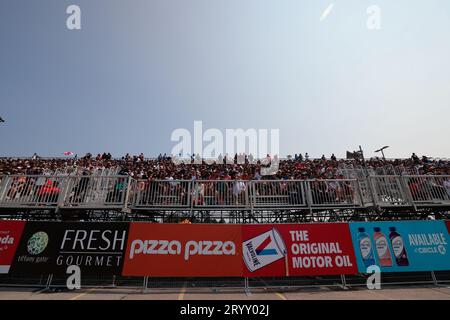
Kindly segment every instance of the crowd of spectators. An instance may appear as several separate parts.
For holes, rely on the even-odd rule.
[[[4,175],[14,175],[6,185],[3,201],[37,203],[56,203],[61,194],[62,186],[60,176],[77,175],[64,194],[67,203],[72,206],[104,199],[105,203],[121,204],[127,193],[128,175],[138,180],[135,200],[138,205],[143,207],[150,206],[189,205],[189,199],[197,206],[236,205],[244,205],[247,200],[246,185],[245,180],[270,180],[254,183],[254,193],[258,200],[279,204],[282,200],[284,205],[304,205],[307,198],[301,184],[288,182],[291,180],[316,179],[308,182],[311,203],[325,205],[339,204],[352,205],[356,202],[357,189],[351,180],[335,180],[355,177],[347,174],[358,172],[366,175],[371,171],[376,174],[450,175],[450,162],[446,160],[430,159],[426,157],[419,158],[414,154],[408,159],[387,160],[376,158],[366,160],[356,159],[338,159],[333,155],[329,158],[312,159],[307,155],[288,156],[285,160],[268,156],[258,161],[251,156],[237,154],[232,158],[222,157],[214,163],[193,156],[181,162],[166,155],[160,155],[156,158],[148,159],[142,154],[132,156],[128,154],[118,159],[113,158],[109,152],[95,156],[89,153],[82,157],[50,158],[42,158],[35,154],[30,158],[0,158],[0,187]],[[431,179],[412,178],[407,181],[413,201],[428,201],[430,197],[441,199],[450,199],[450,178],[445,176]],[[387,179],[380,190],[390,190],[382,197],[394,199],[398,196],[396,187]],[[100,184],[97,179],[89,179],[90,175],[110,175]],[[263,175],[264,170],[273,165],[277,168],[272,175]],[[284,180],[279,183],[271,183],[271,180]],[[203,180],[193,184],[187,181]]]
[[[271,179],[329,179],[344,178],[344,168],[364,168],[375,171],[382,169],[390,169],[389,174],[413,174],[434,175],[450,174],[450,161],[444,160],[431,159],[424,156],[420,158],[414,154],[408,159],[389,159],[373,158],[363,161],[356,159],[338,159],[333,155],[328,158],[324,156],[318,159],[311,159],[308,154],[291,156],[280,160],[275,174],[267,176],[261,175],[261,169],[268,166],[277,158],[271,159],[269,155],[265,159],[257,160],[250,155],[235,155],[233,159],[219,156],[214,163],[202,161],[192,157],[189,162],[175,163],[171,157],[164,154],[152,159],[145,158],[143,153],[134,156],[127,154],[120,158],[113,158],[110,153],[105,153],[94,156],[89,153],[82,157],[77,156],[61,158],[43,158],[35,154],[29,158],[0,158],[0,175],[25,175],[78,174],[87,175],[104,172],[120,175],[129,175],[136,179],[157,180],[190,180],[194,179],[211,180],[230,180],[235,179],[248,180]]]

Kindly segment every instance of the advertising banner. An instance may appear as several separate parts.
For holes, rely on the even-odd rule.
[[[11,273],[30,274],[66,274],[67,267],[71,265],[80,266],[81,274],[96,275],[101,274],[120,275],[123,265],[123,257],[126,247],[129,223],[111,223],[90,223],[40,222],[27,222],[11,268]]]
[[[124,276],[150,276],[154,277],[175,276],[242,276],[241,233],[241,227],[237,225],[187,224],[159,224],[139,222],[130,224],[130,231],[123,272]]]
[[[21,237],[25,223],[24,221],[5,221],[1,220],[0,223],[0,274],[4,273],[8,273]]]
[[[190,224],[186,225],[141,223],[131,223],[123,272],[124,276],[150,276],[154,277],[185,276],[212,277],[212,276],[235,277],[247,276],[252,277],[346,274],[358,273],[348,224],[338,223],[271,225],[212,225]]]
[[[449,234],[444,221],[387,221],[383,222],[372,222],[350,223],[350,228],[355,249],[359,272],[366,273],[369,266],[374,265],[378,265],[382,272],[421,271],[427,271],[450,270]]]
[[[327,275],[354,274],[358,272],[349,228],[347,223],[321,223],[319,224],[289,224],[267,225],[243,225],[243,247],[244,275],[249,277],[282,276]]]
[[[329,275],[367,273],[367,266],[378,265],[382,272],[450,270],[449,242],[450,221],[407,221],[340,223],[232,225],[222,224],[163,224],[142,222],[130,223],[87,223],[0,221],[0,273],[66,275],[67,266],[79,265],[82,275],[111,275],[165,277],[271,277]]]

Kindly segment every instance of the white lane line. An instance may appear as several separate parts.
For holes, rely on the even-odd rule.
[[[89,293],[90,292],[94,291],[97,288],[93,288],[86,290],[86,292],[79,294],[78,295],[74,297],[69,299],[70,300],[76,300],[81,297]]]
[[[186,291],[186,287],[187,283],[185,282],[178,296],[178,300],[184,300],[184,296]]]

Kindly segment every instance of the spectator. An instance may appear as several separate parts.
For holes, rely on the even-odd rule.
[[[420,162],[419,158],[414,152],[411,157],[412,160],[414,164],[419,164]]]

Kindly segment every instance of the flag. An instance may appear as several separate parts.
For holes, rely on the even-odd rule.
[[[346,154],[346,158],[349,159],[362,160],[362,155],[360,151],[356,151],[352,152],[347,151]]]
[[[71,156],[75,153],[68,151],[67,151],[63,153],[65,154],[63,155],[67,156]]]

